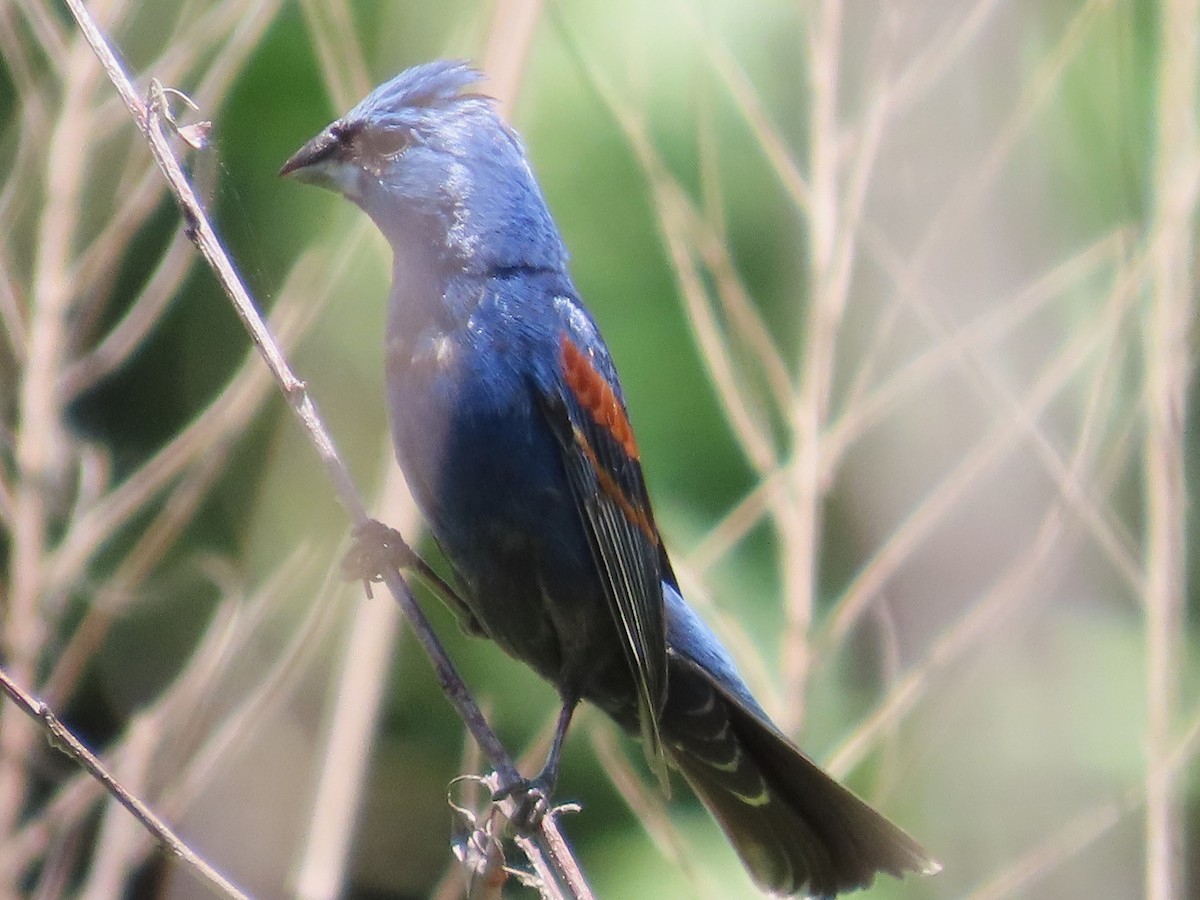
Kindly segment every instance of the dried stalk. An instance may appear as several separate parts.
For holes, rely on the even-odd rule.
[[[256,309],[205,214],[161,127],[163,94],[156,84],[150,105],[142,102],[111,48],[80,0],[67,0],[71,13],[149,144],[152,153],[184,215],[188,233],[218,279],[292,409],[302,423],[332,481],[337,497],[356,524],[367,521],[365,507],[303,382],[296,377]],[[501,789],[519,782],[520,775],[510,756],[489,726],[423,614],[398,568],[383,572],[383,580],[400,605],[417,638],[430,659],[442,689],[483,750],[498,777]],[[589,898],[592,894],[551,813],[545,816],[534,834],[518,836],[517,842],[538,871],[544,896]],[[512,798],[506,801],[511,812]]]

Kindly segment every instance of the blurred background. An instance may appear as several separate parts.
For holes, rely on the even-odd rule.
[[[212,120],[207,148],[179,147],[231,254],[326,419],[372,510],[419,541],[421,529],[397,475],[383,417],[381,332],[391,256],[361,212],[339,198],[274,176],[287,156],[375,85],[411,64],[446,55],[475,60],[520,133],[573,255],[572,274],[608,339],[624,380],[657,514],[688,596],[728,644],[763,704],[812,755],[923,842],[946,866],[936,879],[878,880],[870,897],[1200,897],[1196,756],[1200,740],[1189,491],[1198,438],[1187,417],[1193,337],[1198,14],[1194,3],[1105,0],[575,2],[350,2],[346,0],[100,0],[90,3],[142,91],[153,77],[190,95],[200,112],[172,102],[180,121]],[[457,897],[464,889],[451,853],[450,780],[484,768],[384,589],[371,600],[336,577],[349,526],[316,456],[189,241],[140,135],[59,2],[0,0],[0,605],[4,672],[44,699],[209,861],[256,897]],[[0,896],[193,898],[212,895],[6,703],[0,704]],[[632,742],[591,709],[571,729],[558,797],[584,806],[563,824],[599,897],[748,897],[757,895],[717,828],[682,783],[664,799]],[[507,746],[536,772],[557,710],[553,691],[489,644],[463,636],[434,597],[422,602]]]

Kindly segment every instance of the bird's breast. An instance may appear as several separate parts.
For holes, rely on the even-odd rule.
[[[388,341],[388,391],[393,433],[398,459],[428,522],[445,550],[461,565],[495,552],[486,542],[508,541],[526,532],[550,509],[563,508],[562,485],[553,437],[540,421],[517,353],[509,341],[481,338],[466,324],[449,332],[431,328],[418,335]]]
[[[511,654],[524,660],[556,684],[572,684],[589,697],[628,675],[591,548],[564,464],[561,446],[537,398],[554,382],[561,328],[551,303],[540,304],[534,290],[515,297],[502,285],[482,292],[483,299],[452,318],[444,305],[419,322],[394,318],[388,341],[388,394],[393,436],[399,462],[429,529],[465,585],[467,602],[488,634]]]

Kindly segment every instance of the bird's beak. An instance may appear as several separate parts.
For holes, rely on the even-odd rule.
[[[353,152],[339,135],[335,126],[342,127],[335,122],[311,140],[296,152],[282,167],[279,174],[283,176],[293,176],[303,182],[335,192],[357,203],[361,190],[361,169],[353,157]]]
[[[337,162],[337,155],[341,145],[331,128],[327,128],[303,146],[287,160],[278,173],[282,176],[295,175],[301,180],[318,184],[322,184],[327,180],[329,165]]]

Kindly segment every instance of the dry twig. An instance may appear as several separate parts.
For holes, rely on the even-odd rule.
[[[67,0],[73,16],[148,143],[184,215],[188,234],[213,270],[287,400],[312,441],[340,500],[356,524],[368,519],[363,503],[303,382],[296,377],[256,309],[196,197],[161,128],[163,99],[161,88],[154,85],[150,104],[143,103],[105,38],[80,0]],[[519,781],[519,771],[487,723],[424,616],[398,569],[383,572],[383,579],[396,598],[433,665],[442,688],[484,751],[502,789]],[[516,839],[542,878],[542,890],[549,897],[591,897],[590,891],[551,813],[545,816],[536,832]]]

